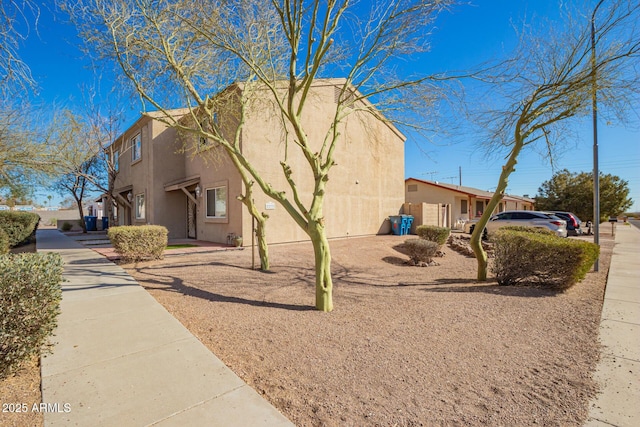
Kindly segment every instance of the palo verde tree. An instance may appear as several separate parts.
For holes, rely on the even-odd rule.
[[[542,183],[535,198],[536,208],[540,210],[560,210],[571,211],[583,220],[593,220],[593,174],[589,172],[573,173],[565,169],[556,173],[551,179]],[[615,175],[601,173],[599,178],[600,188],[600,211],[601,215],[600,222],[610,217],[615,217],[623,213],[632,206],[633,202],[629,195],[628,182]]]
[[[29,30],[35,30],[33,23],[38,21],[39,11],[35,3],[29,0],[1,0],[0,5],[0,96],[8,96],[17,92],[32,89],[34,84],[29,67],[19,56],[20,42],[26,38]],[[22,33],[19,29],[25,29]]]
[[[399,64],[399,60],[412,60],[428,50],[430,30],[435,18],[454,0],[379,0],[368,2],[345,0],[267,0],[194,2],[185,0],[68,0],[68,9],[80,25],[85,38],[94,45],[94,51],[115,59],[145,102],[162,112],[179,103],[190,106],[193,123],[208,123],[203,126],[183,126],[180,121],[169,121],[171,125],[210,140],[223,149],[244,180],[246,194],[240,198],[251,209],[250,192],[254,184],[281,205],[312,242],[315,254],[316,308],[325,312],[333,309],[330,248],[325,229],[327,222],[323,210],[330,174],[339,159],[335,158],[336,147],[344,142],[342,131],[348,116],[357,113],[370,115],[378,120],[387,120],[377,112],[383,110],[388,118],[415,119],[409,112],[424,114],[415,123],[419,123],[431,110],[436,78],[429,75],[408,75]],[[269,105],[280,124],[285,151],[278,163],[287,184],[282,188],[275,188],[242,152],[237,130],[241,128],[257,105]],[[321,137],[312,137],[305,121],[313,107],[313,86],[316,79],[340,77],[334,112]],[[301,189],[289,161],[293,150],[302,156],[314,183],[310,190]],[[218,128],[216,117],[230,105],[234,105],[236,132]]]
[[[523,149],[537,146],[552,159],[557,147],[566,141],[573,119],[590,117],[593,98],[597,93],[599,112],[613,120],[625,120],[635,102],[637,106],[640,87],[637,63],[640,52],[640,35],[637,24],[640,19],[640,4],[634,1],[619,0],[601,3],[593,29],[594,38],[592,43],[592,13],[573,18],[568,15],[562,22],[537,23],[522,34],[519,45],[513,57],[492,69],[492,75],[485,79],[490,82],[491,96],[485,97],[500,102],[497,108],[487,108],[480,112],[483,118],[480,122],[487,133],[487,142],[494,150],[497,146],[508,152],[495,192],[474,230],[470,243],[478,260],[478,280],[487,280],[487,257],[480,240],[488,219],[504,195],[510,174],[516,170],[517,159]],[[597,54],[591,49],[594,43],[597,47]]]

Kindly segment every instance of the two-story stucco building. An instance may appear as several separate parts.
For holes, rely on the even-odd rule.
[[[249,244],[252,231],[252,217],[237,198],[244,190],[240,175],[224,151],[213,159],[184,149],[187,142],[161,120],[159,113],[150,113],[141,117],[114,142],[113,148],[118,160],[118,173],[115,184],[118,225],[158,224],[168,227],[170,238],[190,238],[227,244],[230,235],[244,236],[244,244]],[[404,201],[404,136],[391,124],[376,113],[354,110],[344,121],[340,129],[340,138],[334,157],[337,163],[331,170],[325,198],[324,213],[327,236],[331,238],[389,233],[388,217],[399,213]],[[286,191],[288,186],[279,161],[286,159],[304,202],[309,202],[313,186],[313,178],[306,160],[300,151],[285,143],[281,125],[273,111],[256,108],[247,112],[246,121],[240,136],[242,152],[260,173],[274,188]],[[317,80],[313,86],[307,111],[302,120],[310,141],[321,144],[336,112],[337,99],[344,80]],[[269,215],[266,234],[269,243],[308,240],[307,236],[280,206],[254,186],[254,198],[259,209]],[[189,110],[174,110],[170,113],[178,118]],[[217,120],[225,121],[222,114]]]

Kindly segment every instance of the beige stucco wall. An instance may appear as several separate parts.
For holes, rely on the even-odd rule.
[[[340,129],[341,136],[334,155],[336,164],[330,171],[325,195],[324,213],[327,236],[331,238],[389,233],[388,216],[399,214],[404,198],[403,190],[404,174],[404,143],[397,131],[368,115],[353,112]],[[309,165],[299,149],[291,141],[288,146],[283,142],[280,122],[270,114],[268,108],[262,108],[251,115],[243,135],[243,151],[260,172],[261,176],[275,188],[286,192],[289,199],[293,201],[293,196],[284,176],[279,161],[286,159],[292,171],[292,177],[298,186],[300,199],[305,206],[310,206],[314,182]],[[319,85],[314,88],[314,92],[302,121],[310,143],[315,151],[319,151],[335,114],[334,85]],[[255,199],[260,209],[268,213],[267,238],[270,243],[307,240],[308,236],[285,211],[283,207],[257,191]],[[245,215],[243,233],[250,235],[250,217]]]
[[[142,221],[133,220],[134,224],[153,223],[168,226],[171,238],[186,237],[186,224],[187,196],[179,189],[167,192],[163,189],[167,184],[189,179],[198,179],[202,192],[197,208],[197,239],[225,243],[230,233],[243,236],[245,246],[251,242],[251,217],[237,197],[243,193],[243,185],[239,174],[224,152],[202,155],[191,152],[176,153],[178,136],[161,123],[145,117],[136,122],[116,143],[120,150],[120,170],[115,187],[128,190],[131,185],[133,195],[144,193],[146,201],[146,219]],[[337,164],[330,171],[324,208],[328,237],[333,238],[391,232],[387,216],[398,214],[404,201],[404,137],[393,128],[367,114],[353,113],[340,128],[341,135],[334,157]],[[273,110],[264,106],[256,106],[248,117],[241,138],[243,151],[266,182],[292,196],[279,162],[286,158],[293,171],[293,177],[298,185],[301,200],[308,208],[313,187],[313,178],[306,160],[291,141],[287,151],[280,123],[272,114]],[[319,150],[335,114],[334,85],[320,85],[315,87],[303,121],[311,143]],[[254,190],[254,198],[260,210],[268,214],[267,235],[269,243],[307,240],[308,236],[290,217],[281,206],[263,194],[256,183]],[[206,218],[206,189],[221,186],[227,186],[227,216],[223,218]],[[142,160],[131,165],[130,140],[138,131],[142,132]],[[125,223],[125,209],[120,208],[120,223]],[[219,117],[233,125],[233,113],[230,117]],[[186,190],[193,191],[196,184],[192,184]]]
[[[161,224],[169,229],[169,238],[184,237],[186,227],[185,202],[183,196],[175,192],[164,192],[164,184],[171,181],[184,176],[184,156],[180,153],[175,131],[159,121],[153,120],[148,117],[142,117],[114,143],[119,152],[119,170],[114,184],[115,189],[131,187],[131,192],[134,197],[133,204],[136,195],[145,194],[145,219],[135,219],[135,213],[120,204],[118,211],[118,225],[129,224],[129,217],[132,225]],[[137,133],[141,133],[141,158],[133,163],[132,159],[131,140]],[[121,193],[126,197],[126,192]]]

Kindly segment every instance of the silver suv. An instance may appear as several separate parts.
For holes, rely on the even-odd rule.
[[[553,231],[560,237],[567,237],[567,225],[566,221],[560,218],[551,212],[534,211],[524,210],[511,210],[502,212],[491,217],[484,232],[484,237],[487,237],[487,232],[491,233],[501,227],[509,225],[516,226],[525,226],[541,228],[547,228]],[[465,225],[465,232],[470,234],[474,231],[478,218],[468,221]]]
[[[549,212],[521,210],[514,210],[510,211],[505,211],[492,216],[486,226],[487,233],[491,234],[499,228],[506,226],[522,226],[540,228],[546,228],[554,232],[560,237],[567,237],[567,232],[566,221]]]

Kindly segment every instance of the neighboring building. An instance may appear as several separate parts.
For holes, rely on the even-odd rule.
[[[469,187],[424,180],[409,177],[405,182],[405,202],[413,204],[425,203],[430,204],[439,204],[443,206],[443,222],[446,227],[459,228],[462,223],[481,216],[494,193]],[[527,197],[505,195],[494,212],[501,212],[507,210],[533,210],[534,200]]]
[[[118,174],[115,185],[118,224],[158,224],[168,227],[170,238],[192,238],[227,244],[231,235],[243,236],[245,246],[251,242],[252,218],[237,197],[244,193],[243,183],[237,171],[224,151],[213,148],[214,156],[193,155],[188,145],[185,149],[175,130],[158,121],[159,114],[150,114],[142,117],[113,143],[118,160]],[[332,238],[390,233],[388,217],[399,213],[404,201],[403,187],[404,175],[404,136],[390,123],[375,118],[371,112],[355,111],[340,126],[341,138],[334,155],[337,164],[331,169],[323,210],[328,238]],[[254,108],[248,115],[240,136],[242,151],[266,181],[276,189],[287,191],[288,187],[280,162],[286,157],[304,202],[308,201],[313,188],[313,181],[307,161],[292,141],[287,148],[276,113],[264,108]],[[336,100],[344,80],[319,80],[314,83],[307,115],[302,119],[310,141],[321,144],[335,114]],[[259,209],[268,214],[266,233],[269,243],[308,240],[307,236],[279,204],[265,196],[255,183],[254,198]],[[234,118],[222,115],[216,120],[229,122],[233,128]],[[208,142],[193,138],[188,144],[204,144]],[[173,110],[177,118],[186,110]]]

